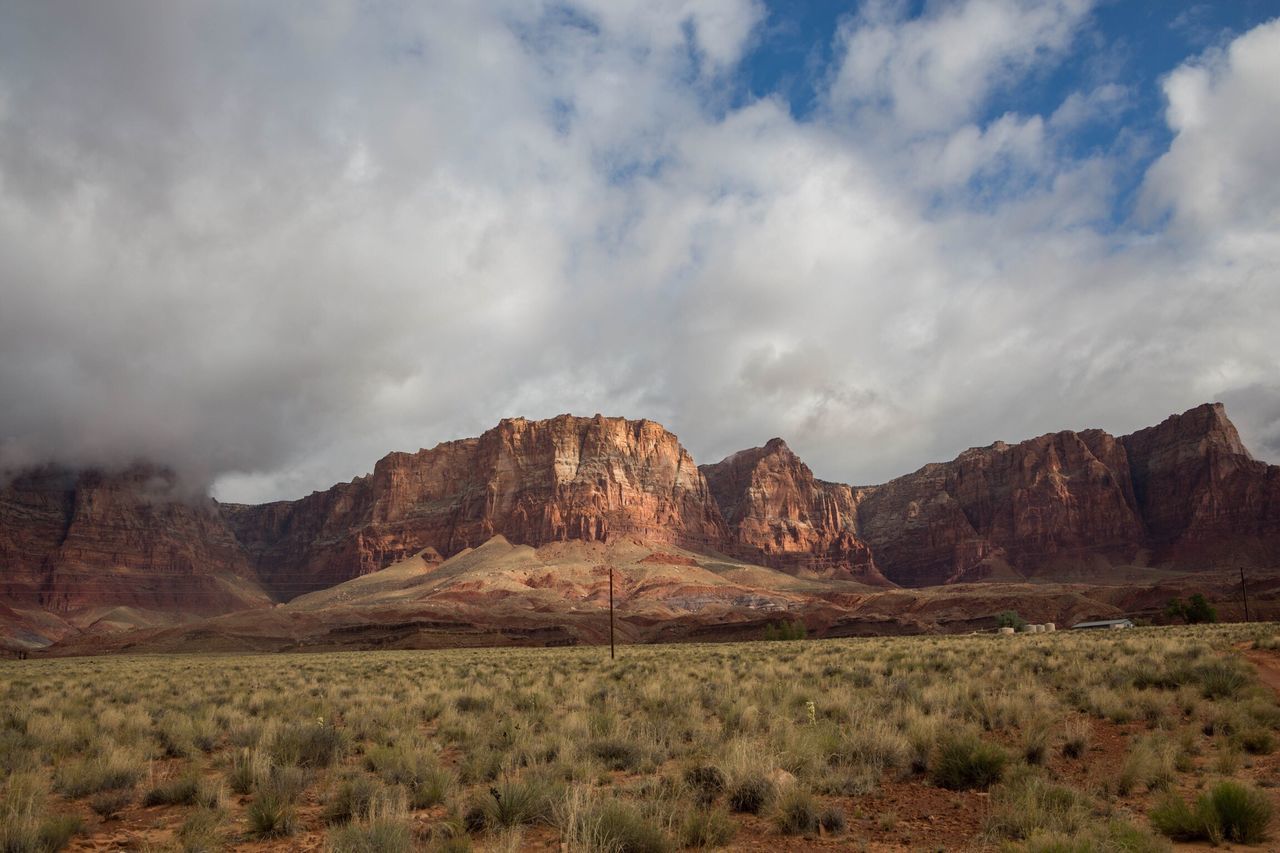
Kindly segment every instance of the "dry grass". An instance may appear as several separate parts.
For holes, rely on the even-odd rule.
[[[967,838],[946,838],[948,849],[1003,844],[1015,849],[1162,849],[1148,829],[1148,810],[1191,796],[1224,776],[1252,780],[1274,757],[1280,709],[1234,650],[1242,641],[1274,646],[1275,626],[1203,626],[1084,634],[900,638],[624,648],[615,663],[595,649],[351,653],[318,655],[152,657],[0,662],[1,849],[58,849],[76,835],[129,825],[136,846],[212,849],[257,838],[338,850],[518,848],[531,838],[560,839],[574,849],[656,850],[721,846],[770,833],[780,848],[817,836],[838,836],[850,843],[938,846],[943,838],[904,819],[913,797],[973,797],[971,789],[990,790],[989,807],[971,816]]]

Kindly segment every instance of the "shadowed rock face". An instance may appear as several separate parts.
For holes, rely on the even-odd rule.
[[[888,579],[911,587],[1013,574],[1031,576],[1066,567],[1140,562],[1195,567],[1196,561],[1247,560],[1250,565],[1280,566],[1275,541],[1280,523],[1280,468],[1252,460],[1219,404],[1209,404],[1168,419],[1160,425],[1118,439],[1098,430],[1049,434],[1012,446],[1001,443],[969,450],[951,462],[930,465],[884,485],[855,489],[859,531]]]
[[[602,541],[624,535],[700,548],[722,546],[728,534],[703,477],[676,437],[654,422],[599,417],[578,418],[565,415],[547,421],[505,420],[478,438],[445,443],[417,453],[392,453],[380,461],[371,475],[297,501],[253,507],[226,506],[227,517],[266,581],[286,596],[342,582],[429,547],[445,558],[500,533],[513,543],[536,546],[562,540]]]
[[[269,603],[245,554],[212,499],[178,496],[171,473],[137,464],[113,475],[97,471],[71,472],[49,466],[22,474],[0,489],[0,595],[6,603],[36,605],[55,611],[122,604],[150,609],[194,613],[214,613]]]
[[[876,566],[870,548],[857,536],[857,511],[851,487],[816,480],[808,467],[777,437],[763,447],[744,450],[714,464],[700,467],[730,530],[731,542],[726,548],[741,558],[789,571],[808,570],[825,577],[842,577],[879,585],[888,585]]]
[[[1136,510],[1123,444],[1104,432],[1091,430],[1047,435],[1011,446],[1003,443],[968,450],[950,463],[934,464],[887,484],[858,490],[860,529],[887,575],[903,585],[920,586],[982,578],[990,570],[1006,567],[1026,575],[1051,562],[1074,558],[1085,560],[1100,553],[1131,561],[1144,542],[1143,523]]]
[[[1220,403],[1204,405],[1122,438],[1129,456],[1136,501],[1144,519],[1152,548],[1159,560],[1191,565],[1202,560],[1232,560],[1249,564],[1264,560],[1280,566],[1280,467],[1253,460]]]

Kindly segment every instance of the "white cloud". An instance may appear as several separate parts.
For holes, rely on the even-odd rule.
[[[850,25],[832,100],[882,112],[874,121],[834,109],[801,122],[770,98],[728,110],[726,81],[763,19],[758,2],[716,3],[453,4],[420,11],[335,2],[308,16],[280,6],[169,7],[139,22],[92,5],[26,7],[0,38],[0,297],[0,461],[113,461],[143,454],[219,481],[219,495],[240,499],[294,496],[367,471],[381,454],[480,432],[504,416],[602,412],[657,419],[675,430],[703,462],[781,434],[825,478],[873,482],[976,444],[1068,427],[1132,428],[1276,374],[1274,252],[1265,237],[1276,206],[1263,175],[1273,153],[1242,139],[1266,121],[1229,114],[1245,99],[1261,99],[1258,51],[1231,48],[1169,78],[1176,141],[1146,189],[1184,223],[1213,214],[1211,248],[1170,233],[1101,233],[1117,163],[1064,158],[1052,134],[1112,101],[1101,89],[1049,116],[1009,114],[981,125],[977,114],[993,91],[1055,59],[1084,19],[1085,3],[978,2],[933,7],[923,22],[870,11]],[[1205,175],[1230,175],[1221,205],[1206,209],[1192,190]],[[894,49],[854,57],[860,39]],[[1207,74],[1188,96],[1173,81]],[[1214,145],[1248,163],[1217,164]]]
[[[998,86],[1007,85],[1048,57],[1064,52],[1093,4],[1090,0],[965,0],[955,3],[929,4],[923,17],[908,20],[902,3],[871,2],[847,22],[840,37],[841,60],[830,95],[834,108],[883,114],[897,132],[942,132],[971,120]]]
[[[1056,131],[1072,131],[1090,123],[1119,114],[1129,106],[1133,94],[1128,87],[1113,83],[1106,83],[1087,92],[1076,91],[1070,94],[1049,117],[1047,124]]]
[[[1039,115],[1027,118],[1006,114],[983,128],[970,124],[957,129],[949,136],[941,140],[917,144],[912,152],[918,180],[937,188],[952,188],[963,186],[976,177],[1001,171],[1038,170],[1046,153],[1044,149],[1044,121]]]
[[[1170,212],[1184,239],[1230,240],[1245,253],[1259,247],[1274,252],[1280,245],[1280,148],[1280,86],[1280,19],[1258,27],[1231,42],[1225,50],[1212,50],[1199,60],[1182,65],[1164,78],[1164,91],[1168,100],[1167,121],[1176,135],[1168,151],[1150,170],[1144,189],[1150,214]]]

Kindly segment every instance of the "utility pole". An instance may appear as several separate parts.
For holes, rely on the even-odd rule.
[[[611,564],[609,567],[609,626],[610,654],[611,660],[615,659],[614,624],[614,587],[613,568]]]
[[[1243,565],[1242,562],[1239,567],[1241,580],[1241,587],[1246,623],[1251,622],[1247,594],[1247,590]]]

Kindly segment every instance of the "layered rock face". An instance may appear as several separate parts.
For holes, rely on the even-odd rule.
[[[727,525],[732,539],[726,549],[741,558],[794,573],[807,570],[824,577],[847,578],[878,585],[889,585],[876,567],[870,548],[857,536],[857,511],[851,487],[819,481],[779,437],[762,447],[744,450],[715,464],[700,466]]]
[[[268,604],[270,599],[259,586],[245,554],[212,499],[178,496],[171,473],[137,464],[121,472],[71,471],[49,467],[23,473],[0,490],[0,594],[6,603],[34,605],[57,612],[89,607],[123,605],[170,612],[205,614]]]
[[[696,552],[718,551],[795,574],[915,586],[999,579],[1098,579],[1117,566],[1167,566],[1191,570],[1245,566],[1280,570],[1280,468],[1252,460],[1219,404],[1202,406],[1120,439],[1098,430],[1050,434],[1014,445],[995,443],[878,486],[856,488],[821,481],[778,439],[699,470],[674,435],[652,421],[562,416],[547,421],[505,420],[482,435],[414,453],[391,453],[369,475],[298,500],[254,506],[221,505],[176,494],[172,475],[141,465],[113,474],[44,468],[23,473],[0,488],[0,604],[63,613],[119,605],[183,614],[214,613],[257,606],[338,584],[419,552],[431,564],[503,534],[513,544],[539,546],[562,541],[667,543]]]
[[[225,513],[265,581],[286,597],[310,589],[318,589],[382,567],[399,558],[429,547],[445,558],[501,533],[511,542],[536,546],[566,539],[598,541],[625,535],[697,548],[718,547],[728,533],[701,473],[675,436],[654,422],[599,417],[581,418],[565,415],[547,421],[505,420],[478,438],[445,443],[416,453],[393,453],[379,461],[372,475],[298,501],[254,507],[228,506]]]
[[[932,465],[883,485],[855,489],[859,531],[888,579],[909,586],[1043,574],[1118,564],[1175,565],[1186,568],[1222,567],[1223,560],[1280,568],[1280,552],[1275,541],[1280,530],[1280,468],[1252,460],[1219,404],[1208,404],[1121,439],[1098,430],[1050,434],[1011,446],[1001,443],[967,451],[951,462]]]
[[[1248,565],[1262,561],[1280,565],[1280,467],[1253,460],[1221,405],[1212,403],[1169,418],[1160,424],[1125,436],[1122,440],[1130,458],[1134,492],[1157,560],[1190,565],[1212,559]]]
[[[1132,561],[1144,542],[1143,522],[1136,510],[1124,446],[1101,430],[1049,434],[1012,446],[1002,443],[967,451],[950,463],[933,464],[886,484],[857,490],[859,526],[887,577],[907,586],[920,586],[984,578],[1005,571],[1028,574],[1053,563],[1090,561],[1100,555]]]

